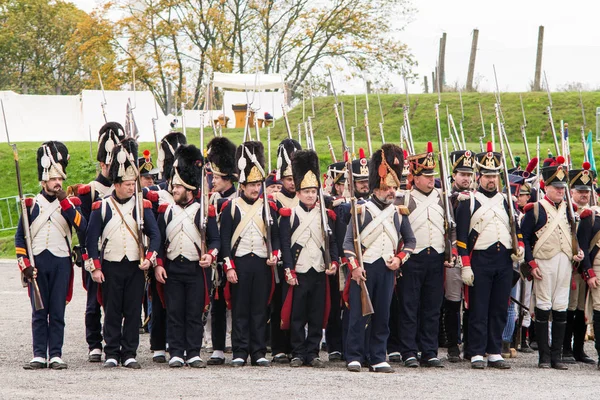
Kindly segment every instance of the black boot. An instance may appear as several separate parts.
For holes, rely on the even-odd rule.
[[[522,326],[521,331],[521,342],[520,346],[519,351],[525,353],[532,353],[535,351],[528,346],[527,339],[527,334],[528,328]]]
[[[538,350],[537,338],[536,333],[536,326],[535,321],[532,321],[529,328],[529,344],[531,349],[535,351],[536,350]]]
[[[539,368],[551,368],[551,357],[549,344],[548,337],[548,322],[550,311],[548,310],[541,310],[535,307],[535,314],[536,318],[535,325],[535,331],[537,339],[539,354]]]
[[[598,369],[600,369],[600,311],[593,310],[593,325],[595,336],[595,348],[599,357],[598,365]]]
[[[566,311],[561,312],[552,310],[552,316],[553,320],[552,325],[552,334],[551,357],[551,364],[552,368],[562,370],[568,369],[568,365],[561,360],[562,348],[565,336],[567,313]]]
[[[586,354],[584,350],[585,337],[587,326],[585,320],[585,312],[582,310],[575,310],[575,318],[573,328],[573,352],[575,360],[587,364],[595,364],[595,361]]]
[[[574,328],[575,311],[566,311],[566,322],[564,340],[563,339],[562,359],[563,363],[572,364],[576,363],[575,359],[573,356],[572,343],[572,339]]]
[[[446,306],[445,302],[444,302],[441,309],[439,322],[438,339],[438,346],[441,348],[448,348],[447,328],[445,324],[445,316],[447,312]]]
[[[444,323],[446,335],[448,352],[448,360],[453,363],[460,361],[460,350],[458,344],[459,332],[460,302],[455,302],[444,299],[444,306],[445,311],[444,316]]]

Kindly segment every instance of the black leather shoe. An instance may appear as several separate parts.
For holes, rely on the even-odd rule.
[[[478,360],[476,361],[472,361],[471,364],[471,368],[474,369],[485,369],[485,362],[482,360]]]
[[[552,362],[551,364],[551,368],[559,370],[568,370],[568,366],[564,363],[559,361],[555,362]]]
[[[96,363],[97,362],[101,362],[101,354],[89,354],[88,357],[88,362],[92,362]]]
[[[272,360],[273,363],[284,364],[289,363],[290,361],[286,354],[282,353],[275,355]]]
[[[290,367],[301,367],[304,363],[302,359],[298,357],[294,357],[290,362]]]
[[[103,368],[115,368],[119,365],[116,362],[106,361],[103,364]]]
[[[430,368],[444,368],[441,361],[437,358],[432,358],[430,359],[425,361],[421,359],[420,365],[421,367]]]
[[[330,353],[328,356],[328,360],[331,362],[335,362],[340,361],[342,360],[342,356],[340,352],[335,351],[335,352]]]
[[[397,352],[389,355],[388,360],[389,358],[389,362],[400,363],[402,362],[401,354]]]
[[[125,368],[136,369],[141,369],[141,365],[136,361],[133,361],[126,365],[124,365]]]
[[[538,364],[538,368],[543,369],[549,369],[551,368],[551,364],[549,363],[543,362]]]
[[[419,364],[418,360],[414,357],[410,357],[404,361],[404,366],[410,368],[418,368]]]
[[[232,362],[232,367],[242,367],[247,363],[244,360],[238,359],[234,359]]]
[[[66,363],[62,362],[53,362],[49,364],[49,368],[53,369],[54,370],[60,370],[67,369],[68,367],[68,365]]]
[[[212,357],[208,359],[207,364],[210,365],[222,365],[225,363],[225,359],[224,358],[216,357]]]
[[[255,362],[255,365],[261,367],[271,367],[271,361],[270,361],[266,359],[262,359]]]
[[[319,358],[315,358],[310,362],[310,366],[314,368],[325,368],[325,363]]]
[[[26,370],[34,370],[43,369],[47,368],[47,364],[42,362],[35,361],[31,361],[23,365],[23,368]]]
[[[507,362],[504,360],[499,360],[497,361],[488,361],[487,365],[489,368],[502,369],[511,369],[511,365]]]
[[[182,361],[178,360],[173,360],[169,362],[169,367],[172,368],[181,368],[185,365],[184,364]]]
[[[162,355],[156,355],[158,356],[153,356],[152,361],[156,363],[166,363],[166,356]]]
[[[581,362],[585,364],[589,364],[591,365],[596,364],[596,361],[595,361],[586,354],[585,352],[580,352],[582,353],[576,353],[575,352],[574,357],[577,362]]]
[[[351,372],[360,372],[361,370],[361,365],[359,364],[348,364],[347,366],[347,370]],[[599,364],[599,368],[600,370],[600,366]]]
[[[561,359],[562,363],[567,364],[574,364],[576,363],[576,359],[574,357],[572,352],[564,352]]]
[[[372,366],[369,366],[369,371],[377,373],[392,373],[395,371],[394,370],[391,366],[387,365],[383,366],[376,367]]]
[[[207,365],[203,360],[199,359],[187,363],[189,367],[194,368],[206,368],[206,364]]]

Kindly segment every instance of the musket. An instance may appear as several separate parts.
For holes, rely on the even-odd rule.
[[[544,78],[546,85],[547,92],[549,103],[546,110],[547,110],[548,119],[550,126],[556,152],[557,155],[562,153],[561,152],[557,141],[556,134],[556,133],[552,116],[552,108],[553,106],[552,101],[551,94],[548,83],[547,78],[545,71],[544,72]]]
[[[158,139],[157,128],[158,114],[157,107],[157,103],[155,99],[153,97],[153,100],[155,108],[155,117],[152,118],[153,135],[154,137],[155,149],[157,157],[158,157],[159,151]],[[162,179],[162,173],[159,169],[159,171],[158,175],[159,179]]]
[[[478,103],[479,107],[480,118],[482,130],[482,136],[479,137],[480,148],[481,152],[484,152],[483,140],[485,137],[486,136],[485,125],[482,112],[482,108],[480,103]]]
[[[321,222],[322,228],[323,250],[323,257],[326,270],[330,268],[332,262],[330,252],[330,244],[329,242],[332,235],[332,231],[330,226],[328,222],[328,218],[326,209],[324,196],[322,188],[318,188],[318,193],[320,206]],[[316,151],[314,144],[314,133],[310,122],[311,118],[309,116],[309,129],[312,146],[312,150]],[[333,152],[330,141],[328,136],[328,138],[330,149]],[[335,155],[333,155],[335,163]],[[318,172],[319,176],[320,176],[320,171]]]
[[[355,145],[355,127],[351,127],[351,137],[352,153],[352,157],[350,157],[354,160],[356,158]]]
[[[102,93],[103,99],[101,102],[101,105],[102,113],[106,124],[108,122],[106,114],[106,110],[105,108],[107,104],[105,93],[101,76],[99,71],[97,71],[100,84]]]
[[[301,146],[302,144],[302,125],[304,125],[300,123],[297,125],[298,131],[298,141]]]
[[[516,224],[514,204],[511,197],[510,184],[508,169],[505,153],[504,142],[502,138],[503,132],[502,127],[501,129],[502,124],[500,120],[500,108],[498,103],[495,103],[495,114],[498,127],[499,142],[501,151],[502,173],[507,193],[508,213],[510,225],[512,248],[513,254],[517,255],[519,246],[516,229]]]
[[[449,113],[449,109],[447,104],[446,107],[447,121],[448,129],[448,133],[452,143],[453,148],[454,152],[458,150],[455,139],[454,138],[452,132],[452,128],[450,120],[451,116]],[[441,103],[438,103],[438,107],[439,105]]]
[[[271,128],[269,127],[267,127],[267,142],[268,162],[268,170],[269,172],[272,171],[271,152]]]
[[[502,143],[503,140],[505,144],[508,151],[508,155],[511,161],[512,168],[516,168],[516,164],[515,159],[513,155],[512,150],[505,131],[504,124],[505,123],[501,123],[501,125],[499,125],[499,138]]]
[[[456,142],[458,146],[458,149],[462,149],[463,145],[458,134],[452,114],[448,114],[448,119],[450,126],[452,129],[456,138]]]
[[[526,153],[527,161],[531,161],[531,159],[528,145],[526,133],[527,121],[525,114],[524,107],[522,99],[522,95],[521,94],[519,95],[520,99],[520,103],[522,111],[523,119],[523,123],[520,128],[521,130],[521,134],[524,145],[524,148]]]
[[[382,142],[382,144],[385,144],[385,138],[383,126],[384,124],[384,118],[383,114],[382,109],[379,92],[377,92],[377,96],[379,107],[381,120],[378,125],[379,125],[379,129]]]
[[[406,80],[406,75],[403,75],[403,77],[405,88],[406,102],[403,107],[403,115],[404,131],[406,135],[406,140],[409,154],[415,154],[414,145],[409,117],[410,103],[408,88]]]
[[[372,147],[370,131],[369,125],[368,114],[368,109],[364,109],[364,124],[367,142],[370,157],[371,155],[372,157]]]
[[[540,139],[538,135],[536,138],[536,156],[538,160],[538,162],[536,168],[536,182],[537,198],[538,200],[542,198],[542,192],[540,184],[540,163],[541,165],[540,156]]]
[[[311,104],[312,117],[315,118],[316,116],[315,112],[314,99],[314,95],[312,87],[312,79],[309,79],[308,83],[309,85],[309,89]]]
[[[333,163],[337,163],[337,158],[336,160],[335,152],[333,148],[332,143],[329,136],[327,136],[328,146],[331,158],[332,158]]]
[[[458,94],[459,92],[459,96],[461,111],[461,118],[459,122],[459,127],[461,135],[461,137],[463,145],[463,149],[467,150],[466,144],[463,126],[464,116],[464,111],[462,97],[461,91],[459,89]]]
[[[8,143],[12,148],[15,165],[16,176],[19,196],[19,203],[21,206],[21,220],[24,237],[26,245],[27,253],[29,257],[31,267],[36,268],[35,263],[35,259],[32,248],[32,240],[29,221],[29,216],[22,185],[22,183],[17,145],[10,142],[9,134],[3,101],[0,98],[0,103],[2,110],[3,117]],[[35,276],[28,280],[30,284],[31,282],[34,299],[34,307],[36,311],[44,309],[44,306],[39,287]],[[27,287],[28,283],[22,274],[22,281],[23,287]]]
[[[208,216],[209,200],[208,196],[209,192],[207,176],[206,169],[206,164],[203,164],[201,170],[201,193],[200,200],[199,217],[200,225],[199,230],[201,239],[200,248],[200,258],[208,252],[206,238],[207,232]],[[201,150],[206,158],[206,153],[202,147]]]
[[[576,214],[574,210],[573,202],[569,188],[565,189],[565,198],[567,202],[567,215],[569,220],[571,233],[572,251],[573,256],[578,255],[580,249],[578,240],[577,235],[578,216]],[[593,193],[591,197],[595,197],[595,193]]]
[[[443,146],[442,134],[440,122],[439,104],[435,103],[436,130],[437,132],[439,150],[438,157],[440,170],[441,192],[441,198],[444,210],[444,236],[445,248],[444,253],[445,261],[450,262],[452,261],[452,249],[451,232],[455,225],[450,209],[449,196],[449,184],[446,166],[446,160],[444,155]]]
[[[344,159],[346,163],[346,173],[348,186],[350,193],[351,220],[350,222],[353,235],[353,241],[356,258],[359,267],[363,267],[362,246],[360,235],[358,219],[358,208],[357,199],[355,193],[354,181],[352,171],[352,162],[349,154],[349,150],[346,139],[346,134],[340,119],[338,108],[336,102],[334,109],[336,119],[340,133],[343,149]],[[364,280],[360,280],[361,296],[361,311],[363,316],[373,315],[374,310],[367,287]]]

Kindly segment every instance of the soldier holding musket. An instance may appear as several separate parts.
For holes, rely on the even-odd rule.
[[[92,205],[96,201],[100,200],[110,194],[113,189],[112,183],[109,178],[109,169],[111,162],[113,148],[125,138],[124,128],[118,122],[107,122],[99,131],[97,158],[100,168],[100,172],[96,178],[87,185],[83,185],[78,188],[78,196],[81,202],[82,215],[89,221]],[[89,348],[88,361],[93,362],[101,362],[102,344],[101,306],[98,301],[98,284],[93,281],[90,274],[82,267],[82,281],[87,293],[85,316],[86,340]],[[80,249],[85,254],[85,248]],[[79,245],[83,247],[85,241]]]
[[[461,331],[460,316],[461,303],[463,299],[463,291],[464,285],[462,279],[460,265],[455,265],[455,268],[445,269],[443,314],[444,322],[444,326],[448,348],[448,359],[451,363],[460,361],[459,337],[459,332]],[[450,160],[452,164],[452,178],[453,180],[452,191],[450,199],[454,214],[458,205],[458,195],[463,192],[470,192],[473,181],[475,160],[474,155],[470,150],[460,150],[450,153]],[[468,313],[466,307],[462,325],[463,337],[463,343],[467,343],[468,321]]]
[[[145,281],[144,272],[155,262],[160,242],[160,235],[150,201],[138,201],[140,195],[136,188],[138,177],[136,165],[137,155],[137,144],[130,138],[124,140],[114,148],[108,174],[115,188],[112,194],[94,203],[87,233],[86,246],[89,258],[86,262],[86,268],[92,275],[93,280],[100,284],[101,298],[105,314],[104,324],[105,354],[104,368],[117,367],[119,363],[128,368],[139,369],[140,365],[135,358],[139,342],[139,325]],[[144,235],[149,237],[148,250],[144,249]]]
[[[398,282],[399,290],[400,348],[405,367],[418,367],[417,353],[421,351],[421,365],[425,367],[442,367],[441,361],[437,358],[439,319],[443,296],[444,267],[453,268],[455,255],[448,261],[444,261],[446,247],[456,240],[452,236],[448,244],[445,240],[445,215],[443,199],[444,194],[433,186],[436,164],[432,143],[428,142],[426,153],[409,156],[410,172],[409,176],[412,181],[412,189],[404,193],[402,203],[411,212],[408,218],[416,240],[416,245],[410,258],[402,267],[402,277]],[[450,235],[455,236],[453,227]],[[454,247],[450,252],[457,253]]]
[[[322,330],[328,319],[330,308],[330,286],[328,276],[335,276],[338,266],[338,256],[334,231],[335,213],[331,210],[321,210],[326,205],[317,203],[320,187],[318,157],[314,150],[300,150],[295,153],[292,163],[294,182],[300,204],[292,209],[286,208],[279,209],[282,257],[286,280],[289,286],[285,302],[282,308],[282,329],[290,329],[292,349],[292,359],[290,365],[295,368],[306,364],[319,369],[325,366],[319,355],[319,347],[322,336]],[[305,325],[309,327],[305,334]]]
[[[164,242],[159,251],[159,258],[164,265],[159,262],[155,269],[155,275],[158,282],[165,285],[165,301],[167,309],[167,339],[170,354],[169,367],[182,367],[184,363],[193,368],[202,368],[206,366],[200,356],[203,334],[202,316],[209,303],[209,283],[210,273],[206,272],[216,258],[220,247],[220,240],[213,206],[209,206],[206,221],[201,221],[200,203],[195,200],[201,185],[203,157],[200,150],[192,145],[178,147],[173,168],[169,186],[176,204],[164,204],[159,207],[159,229]],[[206,243],[202,243],[201,229],[206,229]],[[205,246],[206,252],[200,250]]]
[[[501,357],[502,343],[502,333],[507,321],[507,310],[513,274],[512,263],[522,258],[523,250],[520,235],[516,221],[510,218],[509,204],[505,196],[498,191],[499,173],[503,166],[502,154],[493,151],[492,144],[488,141],[487,152],[480,153],[475,156],[475,163],[479,171],[479,187],[476,192],[460,195],[456,213],[457,231],[457,245],[462,264],[461,272],[464,283],[470,287],[466,296],[469,309],[469,339],[467,352],[471,355],[471,367],[475,369],[485,369],[484,355],[488,354],[487,367],[507,369],[511,366]],[[516,232],[514,240],[511,231]],[[518,248],[513,251],[515,244]]]
[[[73,284],[73,270],[71,260],[71,233],[73,228],[82,234],[86,228],[86,220],[79,211],[80,201],[76,198],[68,198],[63,188],[63,181],[67,178],[66,169],[69,159],[68,150],[62,142],[50,141],[43,144],[37,151],[38,178],[43,190],[34,198],[25,199],[27,218],[30,226],[24,226],[22,216],[15,237],[15,247],[18,263],[23,279],[29,283],[32,311],[33,359],[23,367],[29,369],[51,368],[56,369],[67,369],[67,364],[61,359],[64,334],[66,304],[71,300]],[[34,293],[38,287],[42,305],[35,306]]]
[[[271,298],[274,279],[273,270],[278,260],[279,247],[279,236],[277,226],[277,213],[275,204],[260,196],[266,176],[264,169],[264,149],[262,143],[249,140],[238,147],[236,154],[240,186],[240,196],[226,202],[221,213],[221,248],[227,280],[225,291],[225,298],[230,301],[232,309],[232,346],[233,354],[232,367],[243,367],[250,355],[252,365],[270,367],[270,363],[266,358],[266,331],[268,307]]]
[[[400,185],[400,178],[403,166],[403,150],[396,145],[386,144],[374,153],[370,164],[369,185],[374,193],[368,201],[357,207],[358,230],[360,235],[363,265],[359,264],[354,244],[354,229],[347,229],[344,248],[352,278],[346,281],[349,286],[349,327],[346,343],[346,357],[348,371],[360,372],[363,363],[368,363],[371,371],[378,372],[394,372],[386,361],[386,349],[389,332],[389,322],[390,304],[394,286],[395,272],[407,261],[415,246],[415,239],[408,221],[404,214],[408,214],[407,209],[393,205],[396,192]],[[370,316],[363,315],[361,303],[361,291],[366,289],[373,305],[374,314]],[[366,286],[361,289],[360,281],[365,281]],[[368,323],[370,329],[365,329]],[[403,243],[402,250],[399,243]]]
[[[525,214],[521,227],[526,247],[525,260],[530,269],[534,280],[536,331],[539,354],[539,368],[568,369],[567,365],[562,362],[561,356],[566,324],[573,261],[580,262],[584,257],[583,251],[578,248],[578,242],[575,236],[575,216],[571,214],[572,210],[568,190],[568,171],[562,156],[558,156],[552,164],[543,168],[541,172],[543,177],[546,195],[536,203],[530,203],[524,207]],[[552,331],[551,335],[552,345],[549,344],[548,325],[550,314],[552,314]],[[568,200],[564,200],[566,195]]]

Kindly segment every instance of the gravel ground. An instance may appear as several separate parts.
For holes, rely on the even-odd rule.
[[[122,368],[106,371],[98,364],[88,363],[84,329],[85,297],[78,268],[76,272],[74,300],[67,306],[65,343],[62,358],[70,365],[68,370],[24,371],[22,365],[31,359],[30,307],[25,289],[21,288],[15,262],[0,261],[0,399],[37,398],[56,396],[64,399],[95,398],[101,399],[142,398],[146,399],[223,398],[336,398],[466,398],[565,398],[569,397],[590,398],[597,393],[593,385],[600,380],[600,373],[595,366],[574,365],[567,371],[541,370],[537,369],[537,354],[522,355],[510,361],[513,368],[508,371],[487,370],[481,371],[470,370],[468,362],[456,364],[444,363],[446,368],[433,370],[422,369],[410,370],[398,365],[394,374],[373,374],[364,369],[361,373],[346,372],[344,363],[332,363],[326,369],[314,370],[307,368],[292,369],[288,366],[274,366],[270,368],[246,367],[235,370],[229,366],[230,354],[226,365],[197,370],[186,368],[171,371],[166,365],[152,364],[148,334],[141,336],[138,358],[143,369],[135,371]],[[593,343],[589,342],[585,346],[588,354],[596,356]],[[441,349],[440,358],[445,358],[445,351]],[[202,356],[205,360],[210,356],[204,352]]]

